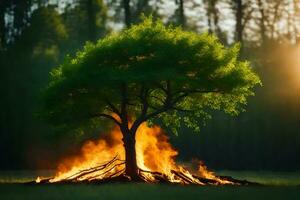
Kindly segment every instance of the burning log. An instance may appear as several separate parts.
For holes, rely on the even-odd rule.
[[[198,182],[196,178],[195,180],[192,176],[192,178],[189,177],[185,174],[184,173],[173,170],[171,172],[181,179],[183,180],[181,181],[185,184],[194,184],[205,185],[201,182]]]
[[[123,165],[126,163],[122,160],[116,158],[118,157],[116,155],[112,160],[99,166],[88,169],[83,170],[78,172],[75,174],[72,175],[64,180],[73,181],[77,181],[82,179],[85,180],[85,179],[90,180],[97,179],[97,177],[106,176],[106,175],[117,167],[121,165]],[[117,173],[123,170],[120,170],[109,175],[109,178],[111,178],[117,174],[119,174]],[[100,172],[102,173],[97,173]],[[94,173],[94,177],[93,175]],[[118,163],[119,162],[121,163]],[[101,172],[102,171],[104,172]]]

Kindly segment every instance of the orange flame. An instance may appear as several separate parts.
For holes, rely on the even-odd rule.
[[[122,135],[119,128],[116,127],[110,132],[109,137],[102,138],[95,142],[93,141],[87,141],[83,146],[79,155],[66,158],[59,164],[57,172],[54,178],[49,181],[54,182],[65,180],[69,180],[75,177],[78,181],[87,179],[90,180],[107,178],[106,176],[124,172],[125,151],[123,146]],[[142,176],[149,182],[155,182],[155,177],[150,173],[145,173],[148,171],[164,174],[170,182],[181,183],[185,183],[171,172],[176,171],[182,173],[192,182],[198,184],[204,184],[198,179],[194,178],[193,174],[188,171],[185,166],[176,164],[175,157],[179,154],[171,145],[168,138],[159,126],[148,127],[146,123],[144,123],[137,129],[136,140],[136,148],[137,164],[140,169],[142,169]],[[200,162],[198,176],[205,178],[214,180],[220,184],[230,184],[230,181],[225,181],[217,178],[212,172],[208,171],[202,162]],[[98,166],[104,165],[109,167],[105,167],[106,173],[102,172]],[[114,157],[114,162],[107,162],[113,159]]]
[[[38,176],[36,180],[36,183],[40,183],[41,182],[41,178]]]
[[[214,172],[208,170],[208,169],[201,160],[199,163],[198,170],[200,177],[207,178],[205,179],[215,180],[217,184],[233,184],[233,182],[226,180],[221,179],[214,174]]]
[[[119,159],[124,160],[125,158],[125,152],[123,147],[122,136],[120,129],[116,127],[110,132],[109,137],[97,140],[96,142],[92,141],[87,141],[81,149],[80,155],[66,158],[58,165],[58,169],[56,174],[54,178],[49,181],[51,182],[55,182],[70,178],[72,175],[84,170],[93,168],[106,162],[110,160],[117,155],[119,155]],[[104,177],[99,177],[102,178]]]

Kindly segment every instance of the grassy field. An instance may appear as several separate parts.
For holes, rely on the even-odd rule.
[[[220,175],[231,176],[237,179],[241,180],[245,179],[249,181],[256,182],[264,185],[271,186],[300,186],[300,172],[280,172],[260,171],[218,171],[217,174]]]
[[[21,182],[31,180],[35,175],[35,173],[27,172],[10,172],[0,173],[0,200],[7,200],[24,199],[27,200],[56,200],[76,200],[82,199],[86,200],[93,199],[113,200],[128,199],[132,200],[139,199],[147,200],[148,199],[154,200],[167,199],[174,200],[179,199],[183,200],[196,199],[239,199],[243,200],[276,199],[291,199],[300,200],[300,173],[281,173],[259,172],[232,172],[224,171],[218,173],[224,175],[231,175],[234,177],[243,179],[247,178],[249,180],[256,181],[269,185],[261,186],[192,186],[160,185],[138,184],[116,184],[94,185],[43,185],[35,186],[22,184]],[[47,172],[38,172],[45,175],[50,174]],[[11,182],[19,182],[14,184]]]

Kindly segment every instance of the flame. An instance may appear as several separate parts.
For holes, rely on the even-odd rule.
[[[162,131],[158,126],[154,126],[150,128],[144,123],[139,128],[136,136],[137,144],[136,142],[137,159],[137,163],[140,168],[144,170],[158,172],[165,174],[170,177],[170,171],[176,167],[174,159],[178,153],[170,144],[168,141],[168,136],[164,135]],[[171,177],[168,178],[172,179]],[[147,177],[150,178],[152,177]]]
[[[41,178],[38,176],[35,181],[36,183],[40,183],[41,182]]]
[[[199,161],[198,171],[200,176],[201,177],[212,180],[215,180],[216,182],[216,184],[234,184],[233,182],[226,180],[220,178],[216,176],[214,172],[208,170],[207,166],[201,161]]]
[[[120,160],[125,160],[125,152],[123,147],[122,136],[121,132],[120,132],[119,128],[115,127],[110,133],[107,137],[100,139],[96,142],[92,141],[87,141],[83,146],[79,155],[71,157],[65,158],[58,166],[57,172],[54,178],[49,181],[52,182],[56,182],[68,179],[72,177],[72,175],[87,169],[91,169],[95,167],[105,163],[113,158],[118,154]],[[101,176],[97,178],[105,178]],[[86,177],[81,177],[82,180]]]
[[[80,154],[76,156],[66,158],[62,160],[58,167],[57,172],[54,178],[50,179],[50,182],[56,182],[66,180],[73,180],[77,181],[86,180],[99,180],[116,175],[121,174],[124,172],[125,151],[123,146],[122,135],[119,128],[115,127],[109,134],[108,137],[102,138],[97,141],[88,141],[82,146]],[[175,159],[178,153],[169,142],[169,138],[165,135],[162,129],[158,126],[148,127],[146,123],[143,123],[138,129],[136,135],[136,147],[137,165],[141,170],[140,175],[148,182],[156,182],[155,176],[151,172],[162,174],[171,182],[185,184],[192,183],[204,185],[184,166],[176,164]],[[230,181],[224,181],[215,176],[213,172],[208,171],[203,162],[200,162],[198,176],[209,179],[213,179],[219,184],[230,184]],[[184,175],[183,179],[176,175],[176,171]],[[106,166],[102,170],[101,166]],[[40,181],[39,176],[36,181]],[[187,179],[190,181],[183,181]]]

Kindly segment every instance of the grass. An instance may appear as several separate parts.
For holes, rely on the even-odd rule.
[[[300,188],[295,186],[291,187],[283,186],[285,187],[268,187],[264,186],[258,187],[245,187],[223,186],[218,187],[210,186],[181,186],[159,185],[135,184],[121,184],[91,185],[66,185],[34,186],[26,186],[18,184],[11,185],[5,184],[0,186],[0,199],[16,200],[20,199],[29,200],[61,200],[74,200],[85,199],[83,200],[96,199],[110,200],[119,199],[128,199],[132,200],[139,199],[148,200],[173,199],[171,200],[180,199],[184,200],[193,199],[240,199],[247,200],[270,199],[274,200],[278,199],[294,199],[296,200],[300,198]]]
[[[33,185],[25,185],[20,182],[25,181],[32,180],[36,173],[26,172],[10,172],[0,173],[0,200],[16,200],[20,199],[29,200],[77,200],[81,199],[88,200],[96,199],[103,200],[125,199],[136,200],[134,199],[153,200],[167,199],[174,200],[179,199],[183,200],[196,199],[220,199],[224,200],[229,199],[249,200],[270,199],[274,200],[281,199],[291,199],[300,200],[300,185],[298,183],[300,177],[299,173],[281,173],[259,172],[234,172],[224,171],[218,173],[224,175],[231,175],[237,178],[248,179],[254,181],[260,180],[262,182],[271,184],[271,186],[189,186],[167,185],[133,184],[115,184],[93,185]],[[39,172],[38,174],[49,175],[49,172]],[[14,184],[10,182],[19,182]]]
[[[220,175],[227,175],[241,180],[245,179],[249,181],[256,182],[264,185],[275,186],[300,186],[300,172],[280,172],[260,171],[218,171],[217,174]]]

